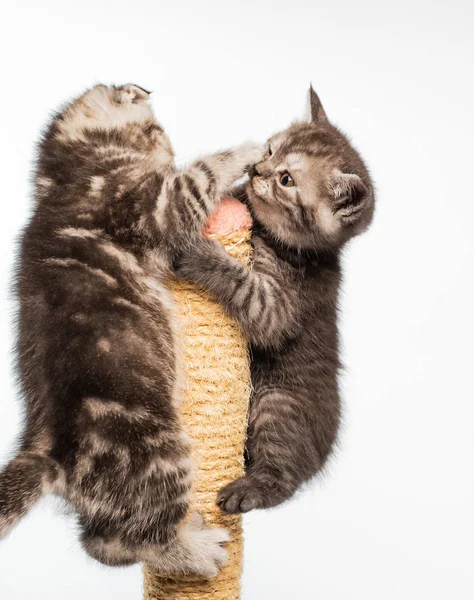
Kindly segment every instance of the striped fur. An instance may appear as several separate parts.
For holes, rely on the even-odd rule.
[[[248,432],[248,469],[245,477],[229,484],[219,493],[218,502],[224,511],[234,513],[275,506],[291,497],[299,487],[322,469],[335,443],[340,419],[340,404],[338,388],[339,356],[338,350],[337,307],[340,278],[339,253],[344,244],[367,227],[372,219],[374,204],[373,187],[366,167],[345,136],[328,122],[318,98],[311,91],[312,122],[298,123],[270,139],[265,159],[254,167],[252,179],[245,188],[234,189],[234,194],[248,204],[254,216],[253,244],[254,250],[254,266],[250,271],[230,257],[214,242],[201,239],[178,260],[178,271],[181,277],[195,281],[214,294],[232,316],[239,321],[249,338],[253,389]],[[284,174],[290,174],[295,185],[286,188]]]
[[[173,303],[164,283],[175,256],[198,234],[222,193],[264,154],[260,147],[250,144],[203,158],[180,171],[175,168],[171,143],[154,117],[145,91],[134,85],[115,87],[98,85],[67,106],[54,117],[41,142],[36,173],[36,202],[31,220],[23,233],[16,285],[19,302],[17,358],[19,376],[26,404],[26,424],[18,454],[0,475],[0,537],[6,533],[43,494],[53,492],[65,498],[77,512],[83,545],[89,554],[107,565],[124,565],[144,561],[163,571],[215,575],[227,556],[222,544],[229,538],[224,530],[206,528],[198,516],[183,524],[188,508],[192,473],[190,442],[182,430],[176,407],[180,397],[179,374],[173,327]]]

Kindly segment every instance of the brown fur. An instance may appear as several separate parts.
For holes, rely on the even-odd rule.
[[[36,173],[36,201],[32,217],[22,236],[16,286],[19,302],[17,357],[19,376],[25,400],[26,420],[19,453],[0,474],[0,537],[7,532],[45,492],[62,495],[78,513],[83,546],[90,555],[108,565],[128,565],[142,560],[165,572],[186,572],[214,576],[227,557],[221,544],[229,538],[224,530],[206,528],[198,516],[183,524],[188,508],[192,469],[189,440],[181,428],[177,407],[180,397],[178,364],[173,327],[173,303],[164,283],[174,257],[196,236],[225,188],[241,177],[247,166],[263,155],[260,147],[250,144],[203,158],[181,171],[175,168],[171,144],[148,104],[148,93],[134,85],[108,87],[100,84],[69,104],[54,117],[41,142]]]

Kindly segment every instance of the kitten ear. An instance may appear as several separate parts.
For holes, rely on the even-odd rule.
[[[133,103],[138,103],[143,102],[149,99],[150,92],[139,86],[134,84],[128,84],[118,88],[119,100],[122,103],[132,102]]]
[[[343,223],[348,224],[355,223],[362,215],[366,206],[368,206],[370,197],[370,191],[358,175],[342,173],[339,169],[335,169],[333,173],[333,178],[332,185],[335,202],[333,212],[340,218]]]
[[[328,121],[327,116],[325,112],[321,102],[318,96],[310,84],[309,95],[309,110],[310,122],[316,123],[320,122],[320,123]]]

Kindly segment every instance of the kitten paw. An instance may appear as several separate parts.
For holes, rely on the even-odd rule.
[[[221,546],[231,540],[227,530],[223,528],[213,528],[206,526],[200,513],[194,513],[187,524],[183,528],[181,535],[182,542],[186,550],[186,562],[181,565],[181,569],[186,573],[201,576],[205,578],[211,578],[217,576],[221,568],[228,560],[228,552]]]
[[[232,185],[243,177],[248,171],[250,167],[261,161],[264,154],[264,150],[263,146],[253,143],[246,143],[218,153],[205,160],[217,177],[218,183],[218,196],[222,195]]]
[[[260,144],[249,142],[243,144],[235,149],[236,154],[241,158],[243,164],[247,168],[256,164],[262,160],[266,150],[264,146]]]
[[[224,513],[233,514],[245,513],[251,510],[266,508],[274,505],[269,499],[269,492],[260,486],[253,480],[249,477],[243,477],[232,482],[221,489],[217,498],[217,504]]]

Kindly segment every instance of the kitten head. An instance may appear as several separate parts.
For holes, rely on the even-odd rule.
[[[320,250],[340,247],[349,239],[366,229],[372,219],[374,208],[374,190],[368,171],[357,151],[352,147],[345,135],[329,122],[318,97],[311,87],[310,92],[311,119],[308,123],[295,123],[284,131],[270,138],[265,159],[254,167],[246,190],[253,214],[270,234],[286,245],[299,250]]]

